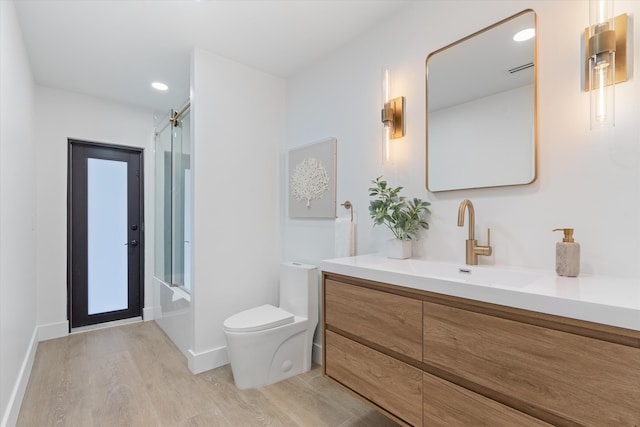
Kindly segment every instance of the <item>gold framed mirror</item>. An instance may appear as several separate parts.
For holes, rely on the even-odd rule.
[[[536,179],[536,142],[537,136],[536,103],[536,16],[533,10],[527,9],[433,52],[426,57],[426,125],[426,187],[430,192],[530,184]],[[523,41],[514,41],[514,35],[525,29],[533,30],[534,36]]]

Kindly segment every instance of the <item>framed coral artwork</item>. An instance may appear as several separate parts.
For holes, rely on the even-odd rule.
[[[336,218],[336,138],[328,138],[313,143],[289,150],[288,157],[288,193],[289,217],[294,218]]]

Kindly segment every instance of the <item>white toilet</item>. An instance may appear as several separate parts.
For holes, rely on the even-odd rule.
[[[271,384],[309,370],[311,366],[311,358],[314,332],[318,321],[318,275],[316,266],[291,262],[281,264],[279,307],[264,305],[243,311],[231,316],[224,321],[224,329],[227,345],[227,349],[236,386],[241,389],[256,388]]]

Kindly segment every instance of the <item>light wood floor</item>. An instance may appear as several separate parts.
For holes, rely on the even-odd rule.
[[[315,365],[311,371],[284,381],[256,390],[239,390],[235,387],[229,365],[195,375],[191,374],[186,365],[186,359],[153,321],[86,332],[39,343],[31,375],[19,415],[17,426],[25,427],[72,426],[87,427],[98,426],[233,426],[350,426],[354,427],[395,426],[397,425],[321,376],[321,367]]]

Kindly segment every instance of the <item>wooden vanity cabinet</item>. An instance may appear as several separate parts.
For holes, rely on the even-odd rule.
[[[350,389],[398,422],[408,425],[422,425],[422,372],[418,366],[422,360],[422,301],[365,287],[351,285],[325,277],[323,289],[324,328],[323,363],[324,374]]]
[[[431,427],[515,427],[550,426],[550,424],[532,417],[500,403],[428,373],[423,373],[423,425]]]
[[[640,349],[577,334],[434,303],[424,302],[424,360],[426,364],[446,370],[448,374],[461,378],[470,383],[470,387],[483,390],[492,398],[535,413],[555,424],[603,426],[612,425],[640,426]]]
[[[395,353],[400,357],[405,356],[420,362],[422,358],[423,345],[422,326],[423,318],[422,301],[387,292],[383,292],[364,287],[347,285],[341,282],[330,279],[326,279],[324,283],[324,313],[325,323],[345,335],[351,335],[366,341],[374,348],[378,346]]]
[[[422,291],[325,272],[323,276],[323,374],[368,402],[395,421],[408,426],[585,426],[640,426],[640,332]]]
[[[422,425],[422,374],[421,370],[331,331],[327,331],[325,336],[328,356],[325,373],[372,403],[387,414],[397,417],[396,421],[402,420],[411,425]]]

